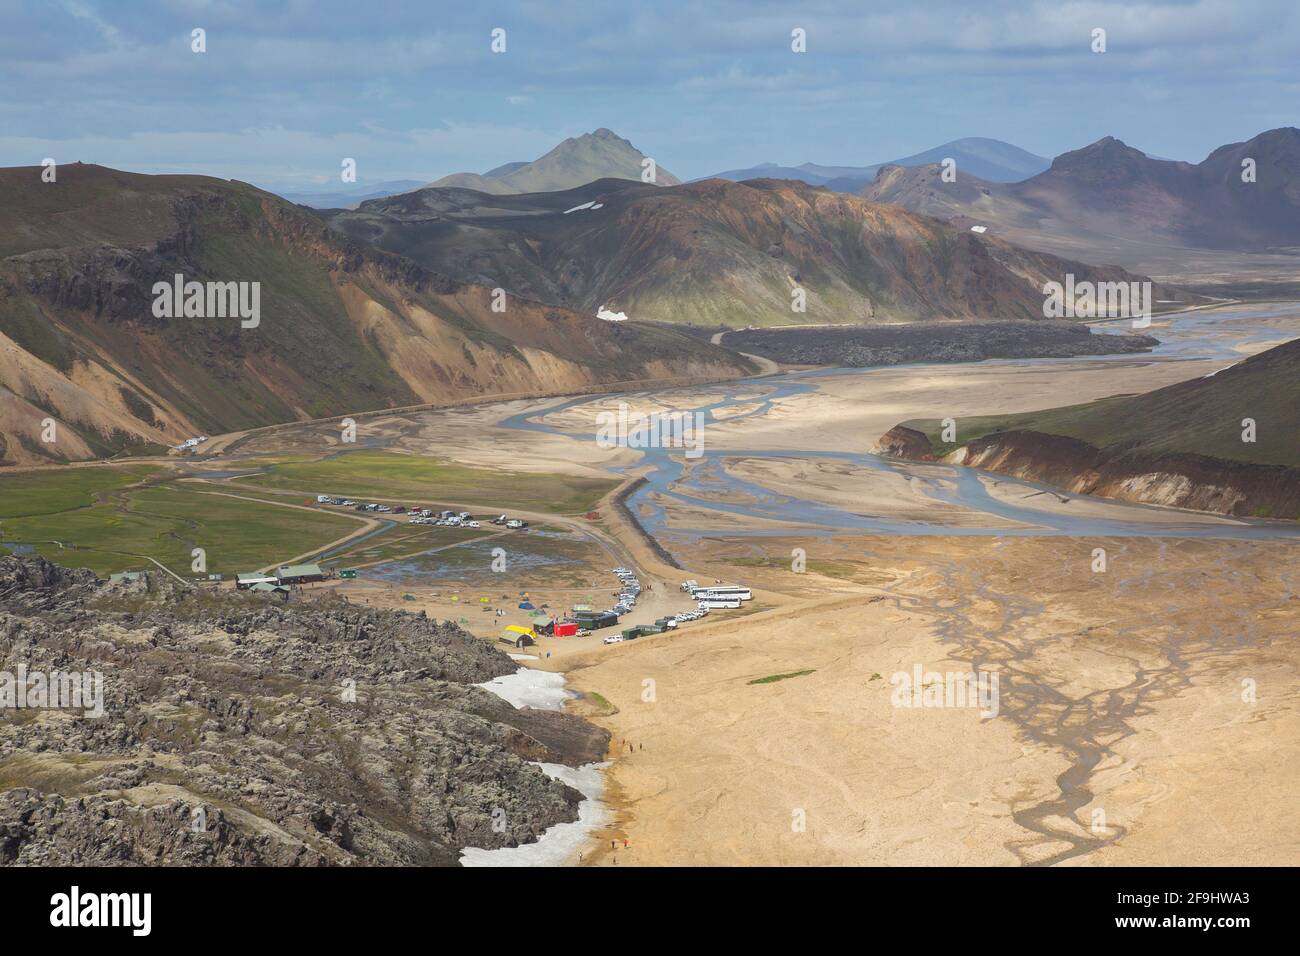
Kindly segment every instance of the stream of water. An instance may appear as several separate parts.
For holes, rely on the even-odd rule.
[[[1029,508],[991,495],[981,476],[988,477],[1025,494],[1060,492],[1045,485],[957,466],[927,464],[923,468],[860,451],[706,449],[690,470],[681,449],[650,448],[632,465],[613,468],[618,473],[648,465],[647,480],[627,501],[647,531],[661,540],[691,541],[718,531],[684,526],[679,519],[669,531],[665,500],[725,514],[795,523],[802,534],[823,535],[849,532],[900,535],[1035,535],[1239,538],[1300,538],[1300,524],[1287,522],[1217,517],[1072,494],[1067,498],[1104,503],[1108,516]],[[724,464],[734,458],[804,458],[847,462],[865,469],[895,472],[918,484],[927,497],[1009,522],[997,527],[956,527],[945,523],[897,519],[848,510],[778,492],[730,474]],[[1160,361],[1222,359],[1227,367],[1244,356],[1233,348],[1300,336],[1300,328],[1282,328],[1269,320],[1300,314],[1300,303],[1281,303],[1225,312],[1205,311],[1171,317],[1169,327],[1149,330],[1162,341],[1149,355]],[[690,389],[673,391],[675,411],[702,413],[704,425],[765,416],[777,400],[818,391],[818,379],[830,375],[872,375],[878,368],[822,369],[731,382],[709,387],[722,398],[706,399]],[[545,418],[601,399],[585,396],[504,418],[503,427],[596,441],[594,432],[565,431]],[[1130,362],[1143,357],[1130,354],[1061,359],[996,359],[974,365],[1047,366],[1063,363],[1117,361]],[[763,530],[727,529],[726,536],[789,535],[789,529]],[[753,407],[730,414],[738,405]]]

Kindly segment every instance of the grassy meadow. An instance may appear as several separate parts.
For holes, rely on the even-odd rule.
[[[583,513],[594,508],[597,501],[616,485],[616,481],[558,475],[522,473],[470,467],[424,457],[369,450],[360,450],[314,460],[293,459],[271,465],[268,473],[238,480],[240,487],[276,489],[395,501],[406,505],[452,502],[508,513],[512,508],[562,514]]]
[[[102,575],[123,570],[152,568],[151,557],[183,577],[191,577],[192,548],[204,548],[208,572],[227,574],[252,570],[324,545],[361,527],[361,523],[341,514],[285,507],[209,493],[223,487],[171,481],[148,483],[162,468],[128,466],[52,469],[0,476],[0,547],[9,550],[20,544],[64,566],[89,568]]]
[[[207,572],[232,576],[320,549],[362,527],[362,520],[385,516],[315,506],[314,494],[323,493],[409,504],[463,503],[485,519],[513,509],[559,513],[585,513],[617,483],[605,480],[503,472],[378,451],[360,450],[324,459],[300,455],[231,462],[232,469],[263,468],[265,473],[224,481],[183,480],[165,463],[41,469],[0,475],[0,552],[37,553],[66,566],[90,568],[103,576],[118,571],[152,568],[154,559],[182,577],[193,577],[191,550],[199,546],[206,551]],[[488,524],[479,531],[398,524],[321,558],[326,566],[339,568],[403,558],[482,537],[498,529]]]

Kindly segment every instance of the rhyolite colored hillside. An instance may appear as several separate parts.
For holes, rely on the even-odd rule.
[[[59,167],[56,183],[42,182],[40,167],[0,169],[0,463],[93,458],[122,450],[153,449],[193,436],[350,412],[495,395],[551,394],[628,381],[735,376],[752,371],[745,359],[666,329],[603,322],[591,315],[511,295],[495,310],[492,288],[441,275],[404,259],[351,242],[311,212],[246,184],[196,176],[146,176],[81,164]],[[181,273],[187,280],[260,283],[260,325],[249,330],[230,318],[155,318],[153,285]],[[56,421],[57,442],[44,442],[42,421]]]

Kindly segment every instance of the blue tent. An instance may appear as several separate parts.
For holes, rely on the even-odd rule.
[[[524,601],[518,604],[518,608],[528,610],[535,610],[534,605],[528,601]]]

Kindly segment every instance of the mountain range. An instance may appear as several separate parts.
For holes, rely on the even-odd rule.
[[[506,163],[481,174],[466,172],[451,174],[430,183],[411,180],[345,185],[329,189],[274,191],[289,201],[319,209],[354,208],[361,202],[411,191],[422,186],[467,188],[493,194],[513,194],[571,189],[605,177],[641,181],[643,154],[629,142],[605,127],[565,140],[537,160]],[[1047,168],[1050,161],[1013,145],[989,138],[964,138],[888,163],[906,166],[923,165],[953,158],[961,170],[990,181],[1005,182],[1025,179]],[[757,178],[794,179],[839,191],[858,192],[871,182],[885,162],[867,166],[830,166],[806,163],[794,168],[767,163],[744,169],[729,170],[706,177],[740,181]],[[675,185],[681,181],[661,166],[656,167],[657,185]]]
[[[1278,252],[1300,249],[1300,131],[1288,127],[1220,148],[1198,165],[1153,159],[1111,137],[1056,158],[1048,169],[1017,184],[980,180],[958,165],[956,183],[943,183],[938,166],[886,166],[861,196],[789,179],[708,180],[680,186],[639,182],[640,152],[606,129],[575,138],[536,161],[489,171],[498,192],[433,186],[317,213],[243,183],[193,176],[144,176],[81,163],[61,166],[56,182],[44,183],[39,166],[0,170],[0,463],[79,459],[284,421],[484,396],[557,394],[645,381],[693,381],[752,373],[749,360],[670,327],[1041,320],[1047,281],[1132,282],[1144,278],[1123,268],[1143,249]],[[182,281],[257,284],[263,317],[255,330],[229,318],[182,318],[156,312],[155,286]],[[582,180],[610,159],[628,174],[542,192],[516,192],[529,184]],[[1153,295],[1170,304],[1195,298],[1157,282]],[[57,443],[44,440],[48,418],[60,426]]]
[[[1234,252],[1251,258],[1238,263],[1240,274],[1290,272],[1285,256],[1300,246],[1300,200],[1300,152],[1294,127],[1264,132],[1248,141],[1220,147],[1199,164],[1154,158],[1111,137],[1049,161],[1010,144],[989,138],[965,138],[883,164],[854,167],[806,163],[796,167],[767,164],[724,171],[708,178],[740,182],[755,179],[793,180],[894,205],[952,222],[962,228],[981,227],[1012,242],[1068,258],[1181,277],[1192,283],[1223,272],[1222,260],[1200,252]],[[571,190],[605,178],[640,182],[642,152],[605,128],[564,141],[536,161],[508,163],[482,173],[457,173],[429,184],[434,188],[457,187],[500,196]],[[288,199],[321,209],[355,209],[365,202],[414,191],[418,184],[409,180],[309,193],[286,193]],[[955,160],[956,181],[943,181],[941,161]],[[678,178],[657,166],[657,185],[673,185]],[[1254,160],[1254,182],[1243,182],[1242,161]]]
[[[1254,253],[1295,252],[1300,245],[1300,130],[1290,127],[1266,131],[1247,141],[1221,146],[1198,164],[1154,159],[1110,136],[1057,157],[1046,171],[1019,183],[995,183],[958,169],[955,182],[943,182],[940,166],[885,166],[861,195],[872,201],[893,204],[967,228],[977,224],[1016,243],[1094,262],[1114,262],[1141,269],[1154,256],[1175,254],[1182,248]]]
[[[982,319],[1042,319],[1044,282],[1072,273],[1079,279],[1130,281],[1137,278],[1117,269],[1097,269],[1017,247],[892,206],[790,180],[706,181],[668,188],[606,178],[566,191],[504,196],[457,188],[430,188],[364,203],[356,210],[326,213],[332,228],[348,238],[410,259],[435,272],[592,315],[604,310],[646,320],[729,326]],[[803,312],[793,308],[799,293],[806,299]]]
[[[1013,182],[1028,178],[1047,169],[1051,161],[1013,145],[994,139],[974,137],[960,139],[902,158],[866,166],[826,166],[806,162],[795,168],[767,163],[743,169],[727,170],[706,178],[720,178],[738,182],[755,178],[794,179],[837,191],[858,192],[870,184],[882,167],[889,165],[908,167],[940,163],[950,158],[962,172],[993,182]]]
[[[745,358],[669,329],[601,321],[592,315],[513,296],[502,300],[485,287],[433,273],[406,259],[351,243],[311,212],[246,184],[195,176],[146,176],[73,163],[59,168],[56,183],[42,182],[42,167],[0,169],[0,463],[93,458],[126,449],[171,444],[190,436],[378,408],[462,400],[478,395],[564,393],[629,381],[731,377],[754,370]],[[259,283],[260,322],[247,329],[238,318],[158,317],[155,284],[171,285],[178,274],[188,281]]]

